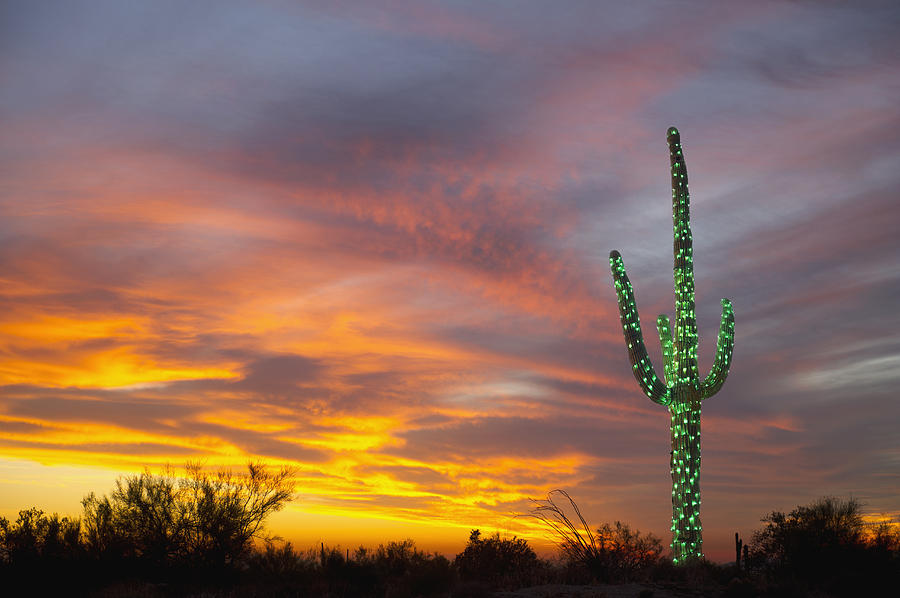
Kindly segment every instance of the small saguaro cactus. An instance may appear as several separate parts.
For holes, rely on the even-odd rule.
[[[695,313],[692,236],[690,230],[688,180],[678,129],[669,127],[667,134],[671,166],[674,251],[675,323],[672,331],[668,315],[658,316],[657,323],[664,364],[664,381],[657,376],[651,363],[644,343],[632,286],[627,276],[621,255],[614,249],[610,254],[610,264],[618,298],[619,313],[633,373],[643,392],[653,401],[668,408],[671,416],[671,441],[670,468],[672,480],[672,544],[673,560],[677,564],[702,557],[702,532],[700,520],[700,437],[701,401],[716,394],[725,382],[731,361],[734,342],[734,316],[730,300],[722,298],[722,313],[715,361],[706,379],[700,379],[697,362],[698,335]]]

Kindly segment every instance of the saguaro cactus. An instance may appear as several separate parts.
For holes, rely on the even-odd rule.
[[[660,380],[651,363],[644,344],[632,286],[627,276],[621,255],[614,249],[610,254],[610,264],[617,294],[620,317],[634,375],[644,393],[653,401],[669,408],[671,418],[671,450],[670,467],[672,482],[672,545],[673,557],[676,564],[702,557],[702,530],[700,520],[700,490],[699,486],[701,401],[716,394],[725,382],[731,361],[734,342],[734,316],[730,300],[722,299],[722,314],[715,361],[708,376],[701,381],[698,373],[697,358],[698,335],[695,314],[692,236],[690,230],[688,180],[678,129],[669,127],[667,134],[671,166],[674,250],[675,324],[671,331],[668,315],[658,316],[657,323],[664,364],[665,381]]]

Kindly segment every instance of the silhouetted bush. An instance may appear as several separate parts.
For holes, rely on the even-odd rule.
[[[291,542],[284,542],[279,546],[274,543],[269,542],[260,550],[255,551],[250,555],[248,563],[250,569],[256,571],[263,576],[277,578],[285,578],[306,577],[315,567],[315,559],[308,554],[304,554],[296,551]]]
[[[501,538],[498,533],[483,539],[479,530],[475,529],[470,534],[468,543],[464,550],[455,557],[454,564],[462,581],[469,582],[481,582],[495,588],[509,588],[520,587],[533,581],[537,572],[544,567],[526,540],[518,538]]]
[[[327,547],[323,544],[316,556],[315,572],[305,589],[307,595],[340,596],[345,598],[383,596],[390,598],[407,598],[435,596],[446,594],[454,584],[454,572],[448,559],[441,555],[418,550],[411,539],[381,545],[373,551],[360,546],[351,557],[348,551],[343,551],[338,547]]]
[[[799,506],[788,514],[775,510],[761,520],[767,525],[753,535],[750,551],[750,566],[768,580],[776,592],[780,588],[789,588],[793,591],[805,591],[809,589],[821,589],[838,596],[870,595],[883,587],[896,587],[900,580],[900,541],[894,528],[886,525],[870,532],[863,519],[859,502],[854,499],[844,500],[832,497],[824,497],[806,506]]]
[[[772,566],[786,567],[798,572],[818,569],[824,564],[823,559],[828,559],[850,547],[860,544],[865,530],[859,503],[853,499],[845,501],[827,496],[807,506],[800,506],[788,514],[775,510],[761,520],[767,525],[754,534],[750,551],[752,560]]]
[[[554,490],[544,501],[534,501],[537,505],[531,514],[547,526],[569,565],[584,568],[596,581],[619,582],[635,580],[643,577],[662,560],[663,547],[660,539],[650,533],[644,534],[618,521],[613,524],[605,523],[595,530],[591,530],[574,500],[563,490]],[[562,496],[568,503],[568,507],[556,503],[554,495]],[[565,509],[571,509],[579,523],[572,522]]]
[[[445,592],[453,583],[454,577],[450,561],[445,557],[436,553],[429,554],[418,550],[411,539],[400,542],[392,542],[379,546],[375,553],[376,568],[386,581],[385,586],[385,596],[389,598],[411,598],[415,596],[433,596]]]

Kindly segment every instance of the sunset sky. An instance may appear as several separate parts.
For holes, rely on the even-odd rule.
[[[669,414],[641,393],[630,373],[607,256],[612,248],[624,255],[653,360],[662,371],[654,323],[658,313],[673,313],[672,232],[666,127],[679,127],[690,175],[701,371],[713,361],[722,296],[733,300],[736,322],[735,361],[723,390],[703,405],[702,515],[707,556],[728,560],[735,530],[749,537],[763,515],[830,495],[858,497],[870,514],[900,514],[900,11],[898,2],[341,2],[107,1],[39,2],[21,0],[0,5],[0,516],[31,506],[77,515],[84,493],[109,491],[117,475],[202,459],[210,466],[240,466],[250,458],[299,467],[297,498],[272,521],[272,530],[304,547],[323,542],[348,546],[412,537],[421,547],[455,553],[473,528],[537,538],[528,500],[565,488],[594,522],[622,520],[670,541]]]

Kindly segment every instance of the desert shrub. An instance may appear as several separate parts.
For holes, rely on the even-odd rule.
[[[604,523],[596,531],[596,543],[599,555],[606,561],[603,565],[611,571],[614,578],[631,579],[639,572],[644,571],[657,564],[661,559],[663,547],[660,539],[650,533],[643,534],[638,530],[632,530],[629,525],[617,521],[612,525]]]
[[[504,587],[509,588],[524,585],[531,581],[536,571],[542,569],[542,564],[526,540],[519,538],[501,538],[498,532],[484,539],[478,529],[472,531],[465,549],[455,557],[454,565],[461,579],[466,582],[481,582],[493,587]]]
[[[555,490],[549,494],[546,500],[538,501],[532,515],[547,526],[567,563],[585,570],[596,580],[620,582],[638,579],[644,576],[662,560],[663,547],[660,539],[651,533],[643,534],[638,530],[632,530],[630,526],[618,521],[613,524],[605,523],[595,530],[590,528],[576,503],[565,491]],[[572,511],[576,520],[571,519],[566,511]],[[561,504],[557,503],[558,496],[566,501]]]
[[[248,560],[249,569],[260,575],[271,578],[292,579],[298,577],[306,577],[315,567],[315,561],[310,555],[295,551],[291,542],[285,542],[278,544],[269,541],[262,549],[253,551]]]
[[[761,520],[766,524],[763,529],[754,533],[750,553],[754,562],[778,567],[789,568],[797,572],[820,568],[824,559],[832,560],[835,556],[860,543],[865,528],[859,503],[853,499],[844,501],[831,497],[825,497],[807,506],[799,506],[788,514],[775,510]]]
[[[449,559],[436,553],[432,554],[418,550],[412,540],[398,541],[380,545],[374,552],[371,559],[387,598],[403,598],[417,596],[432,596],[444,593],[450,588],[453,582],[453,573]],[[362,563],[366,562],[359,553],[356,559]]]
[[[839,596],[868,595],[880,588],[900,584],[900,539],[893,540],[889,525],[871,534],[862,517],[861,504],[855,499],[844,500],[833,497],[824,497],[806,506],[799,506],[788,514],[776,510],[761,519],[766,525],[754,534],[750,548],[750,566],[756,571],[766,576],[777,587],[821,589]]]
[[[356,597],[384,596],[390,598],[406,598],[434,596],[448,593],[453,584],[454,578],[450,562],[444,556],[423,552],[416,548],[412,539],[379,545],[374,551],[360,546],[351,556],[339,547],[328,547],[323,544],[319,550],[314,551],[318,575],[313,577],[305,589],[308,595],[340,596],[349,598]]]
[[[255,548],[245,560],[246,568],[221,592],[234,598],[242,596],[293,596],[302,595],[317,596],[326,594],[326,586],[321,582],[316,551],[297,551],[290,542],[268,542],[261,546]],[[208,588],[203,589],[210,595]]]

